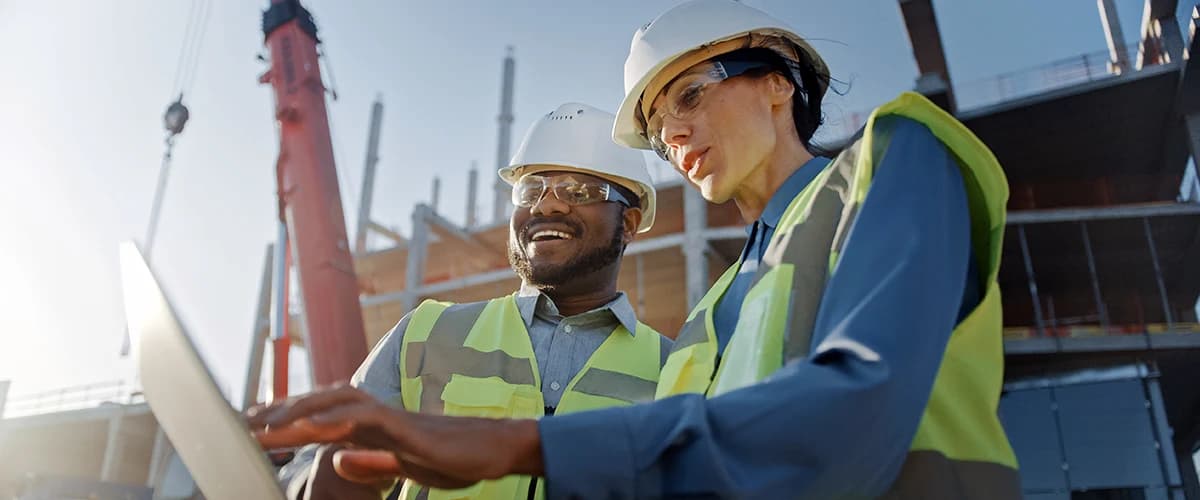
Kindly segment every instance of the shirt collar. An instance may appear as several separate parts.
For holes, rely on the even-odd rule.
[[[531,327],[535,317],[539,311],[545,316],[556,317],[561,321],[561,316],[556,306],[551,299],[535,287],[522,284],[516,298],[517,308],[527,328]],[[618,296],[608,303],[595,309],[573,316],[577,317],[598,315],[605,313],[613,318],[632,335],[636,334],[638,323],[636,315],[624,292],[618,292]]]
[[[769,199],[758,221],[773,229],[777,227],[787,208],[800,192],[804,190],[829,163],[831,159],[823,157],[814,157],[790,175]]]

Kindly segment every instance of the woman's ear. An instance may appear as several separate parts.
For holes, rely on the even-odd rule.
[[[766,89],[771,99],[772,104],[780,105],[789,101],[793,96],[795,92],[795,86],[784,76],[775,72],[773,72],[765,76]]]

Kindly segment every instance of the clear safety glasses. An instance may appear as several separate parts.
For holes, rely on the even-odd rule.
[[[549,190],[560,200],[572,206],[583,205],[603,201],[613,201],[632,208],[633,203],[619,192],[612,184],[602,181],[582,180],[570,175],[548,177],[532,174],[523,177],[514,184],[512,190],[512,202],[515,206],[528,208],[538,203]]]
[[[771,72],[775,66],[766,60],[711,60],[699,64],[677,77],[665,87],[665,91],[660,93],[661,99],[656,99],[657,106],[650,109],[650,116],[646,123],[646,135],[653,151],[665,161],[670,161],[669,148],[662,138],[663,119],[669,115],[678,120],[689,120],[702,105],[705,94],[715,85],[731,78],[753,72],[757,74]]]

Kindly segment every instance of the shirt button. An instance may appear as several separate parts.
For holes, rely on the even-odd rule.
[[[551,385],[551,389],[556,391],[560,389],[560,384],[557,382],[552,382]]]
[[[567,333],[571,333],[573,329],[571,325],[565,325],[563,328],[563,330]]]

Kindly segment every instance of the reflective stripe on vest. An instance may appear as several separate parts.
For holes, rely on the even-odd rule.
[[[540,376],[530,337],[517,307],[514,295],[483,302],[455,304],[426,300],[410,316],[400,353],[401,396],[406,410],[450,415],[498,418],[540,418],[544,412]],[[556,414],[632,404],[652,400],[659,376],[660,352],[659,333],[640,323],[633,335],[619,325],[597,349],[563,391]],[[403,486],[402,497],[410,499],[452,499],[467,498],[526,499],[531,481],[529,476],[510,476],[494,481],[485,481],[461,490],[428,489],[407,481]],[[536,489],[539,498],[545,494],[540,484]]]
[[[679,376],[696,372],[714,373],[716,339],[711,318],[712,307],[729,286],[736,263],[696,307],[680,335],[694,341],[676,344],[663,371],[658,398],[684,392],[705,392],[711,396],[756,383],[781,367],[788,360],[808,357],[815,317],[828,275],[836,266],[841,249],[868,190],[878,161],[882,159],[891,139],[888,115],[899,115],[922,123],[953,153],[961,169],[971,214],[972,248],[988,288],[978,306],[953,330],[928,402],[901,473],[890,494],[894,498],[936,498],[943,491],[953,491],[952,498],[1018,498],[1020,493],[1016,473],[1016,460],[996,414],[1003,377],[1003,352],[999,290],[997,281],[1008,191],[1004,174],[991,152],[965,127],[923,97],[909,92],[873,111],[861,136],[833,161],[793,200],[784,214],[745,297],[731,338],[713,378]],[[995,487],[985,492],[975,486],[952,485],[966,477]],[[942,478],[944,482],[921,480],[915,478]]]

